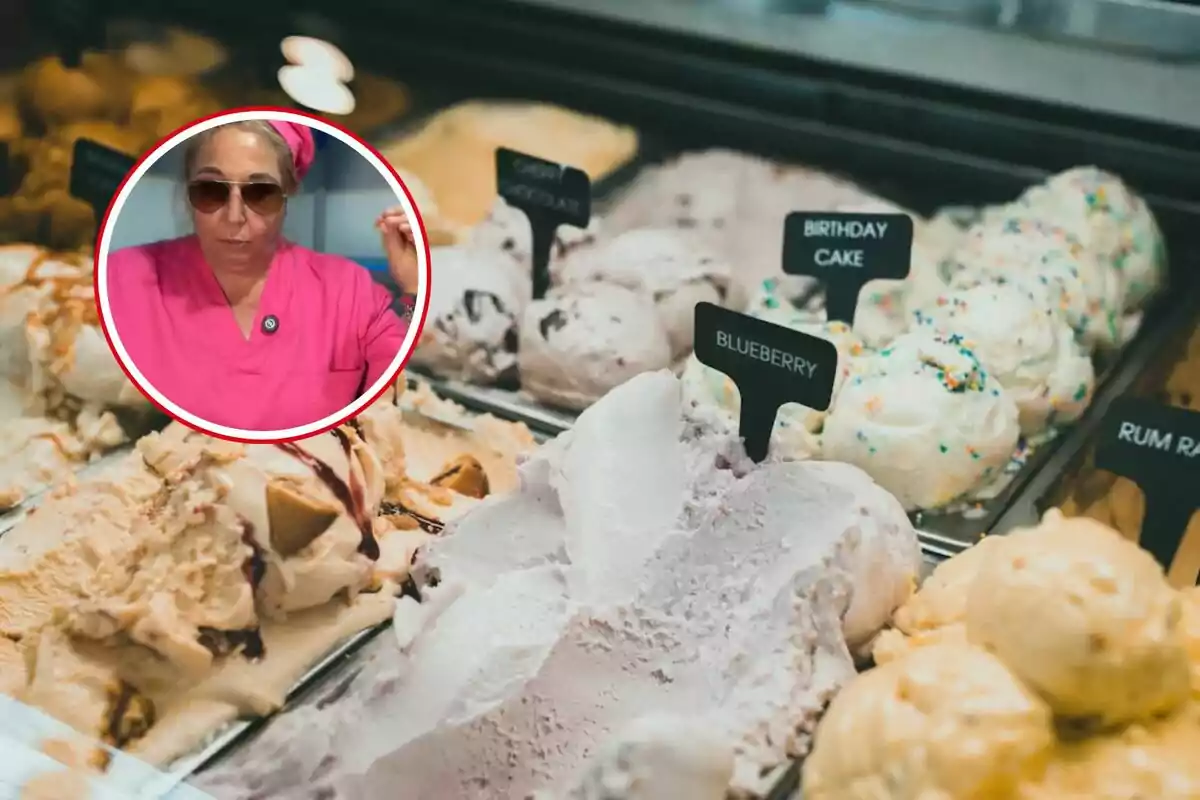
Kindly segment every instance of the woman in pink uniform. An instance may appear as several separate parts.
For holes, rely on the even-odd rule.
[[[311,424],[343,409],[380,378],[395,359],[408,326],[392,309],[393,296],[362,267],[342,257],[314,252],[282,238],[287,201],[314,160],[315,146],[309,127],[289,122],[248,121],[227,124],[196,135],[185,144],[185,173],[195,235],[115,251],[108,260],[107,283],[113,324],[131,360],[154,388],[176,405],[207,422],[245,430],[280,430]],[[417,257],[410,227],[402,208],[392,208],[377,219],[393,280],[404,293],[416,293]]]

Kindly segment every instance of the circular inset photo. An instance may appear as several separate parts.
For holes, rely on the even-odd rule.
[[[169,415],[211,436],[250,442],[286,441],[319,433],[358,413],[394,382],[416,344],[429,302],[429,254],[419,213],[398,175],[369,145],[335,124],[294,110],[257,108],[232,111],[204,119],[175,134],[146,155],[127,176],[100,227],[94,274],[99,316],[114,355],[133,383]]]

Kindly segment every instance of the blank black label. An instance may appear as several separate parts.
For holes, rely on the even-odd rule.
[[[1180,550],[1191,516],[1200,505],[1198,489],[1200,485],[1200,413],[1131,397],[1117,398],[1108,410],[1100,428],[1095,457],[1096,466],[1126,478],[1137,484],[1144,494],[1146,508],[1139,543],[1169,570]],[[1197,575],[1188,582],[1196,582]]]
[[[530,221],[533,247],[533,292],[535,298],[543,298],[549,287],[549,261],[555,232],[561,224],[585,229],[591,220],[591,192],[590,179],[582,170],[499,147],[496,152],[496,170],[498,193],[508,204],[523,211]]]
[[[822,281],[825,287],[828,319],[852,324],[860,290],[869,281],[876,279],[902,280],[909,274],[913,236],[913,222],[906,214],[837,213],[827,212],[793,212],[786,218],[783,249],[783,271],[788,274],[811,276]]]
[[[8,196],[14,194],[18,187],[14,185],[14,171],[8,142],[4,141],[0,141],[0,196]]]
[[[98,219],[104,214],[113,198],[119,190],[127,175],[137,163],[135,158],[87,139],[79,138],[75,144],[71,169],[69,189],[71,194],[92,205]]]
[[[838,366],[838,351],[831,341],[726,309],[711,303],[701,302],[695,306],[694,351],[700,362],[727,375],[738,386],[740,397],[739,431],[744,441],[747,454],[758,463],[766,458],[778,408],[785,403],[796,403],[821,411],[829,407]]]

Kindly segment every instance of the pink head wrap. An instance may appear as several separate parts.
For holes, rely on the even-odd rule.
[[[271,120],[270,124],[282,137],[291,151],[294,168],[298,179],[303,179],[314,161],[316,148],[313,136],[309,127],[301,124],[285,121]]]

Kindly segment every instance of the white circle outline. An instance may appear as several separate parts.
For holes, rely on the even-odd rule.
[[[332,136],[352,148],[375,168],[393,191],[410,220],[418,221],[419,217],[406,191],[389,168],[367,147],[338,128],[316,118],[285,111],[254,110],[228,112],[201,121],[179,131],[148,153],[127,178],[111,205],[98,243],[96,288],[103,321],[108,329],[111,346],[121,364],[134,378],[138,387],[171,415],[205,433],[214,433],[222,437],[252,442],[274,442],[306,438],[335,425],[349,416],[357,415],[396,378],[415,345],[428,299],[426,244],[421,224],[411,225],[418,263],[418,281],[414,311],[397,354],[380,378],[354,401],[336,412],[312,423],[287,429],[260,431],[234,428],[210,422],[190,413],[168,399],[144,376],[130,357],[121,339],[110,305],[107,276],[109,251],[115,223],[134,188],[159,159],[194,135],[230,123],[246,121],[283,121],[304,125]]]

